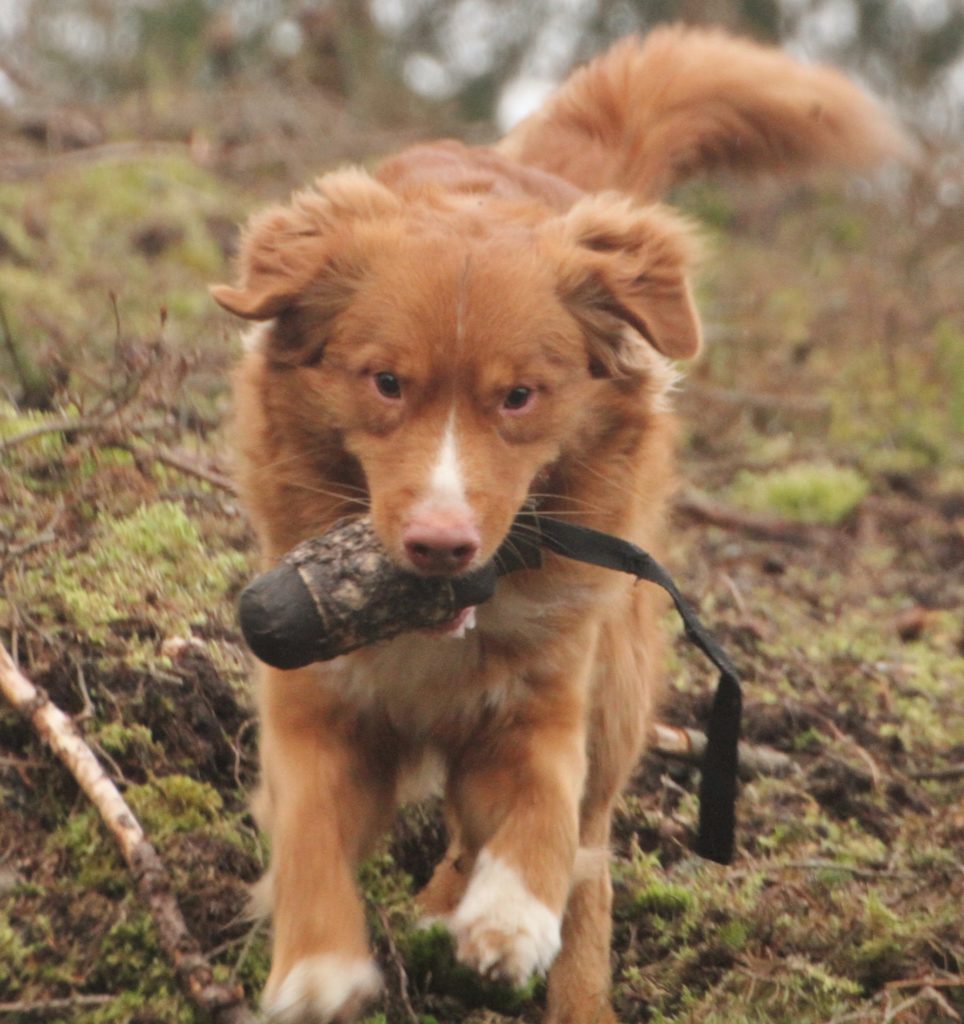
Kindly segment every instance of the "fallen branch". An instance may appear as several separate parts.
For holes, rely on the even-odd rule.
[[[157,447],[145,447],[116,443],[112,446],[125,448],[138,458],[148,458],[183,474],[194,477],[230,494],[237,494],[236,488],[230,478],[215,470],[206,468],[197,463],[189,456],[173,451]]]
[[[720,387],[688,381],[684,393],[698,402],[713,402],[724,405],[736,406],[742,409],[753,409],[765,411],[782,412],[811,417],[825,417],[833,410],[829,399],[806,395],[792,394],[772,394]]]
[[[79,994],[74,996],[40,1001],[20,1001],[0,1003],[0,1015],[11,1015],[21,1019],[25,1017],[47,1017],[55,1014],[60,1015],[65,1011],[105,1006],[113,1001],[116,997],[112,995]]]
[[[210,964],[189,932],[176,902],[169,873],[127,804],[67,715],[62,711],[18,669],[4,646],[0,643],[0,689],[14,707],[25,717],[68,769],[94,805],[114,837],[133,875],[138,892],[151,914],[158,931],[161,948],[173,966],[179,982],[186,995],[217,1024],[253,1024],[255,1018],[244,1002],[241,988],[215,982]]]
[[[105,423],[99,418],[82,418],[76,417],[42,422],[19,433],[0,440],[0,451],[11,449],[35,438],[54,433],[87,433],[103,429]]]
[[[136,444],[116,437],[117,432],[110,421],[119,411],[111,408],[106,414],[88,417],[66,418],[39,423],[7,438],[0,438],[0,451],[8,450],[40,437],[55,433],[73,434],[102,432],[104,436],[101,443],[105,446],[129,452],[136,459],[148,459],[187,475],[192,476],[231,494],[236,494],[236,489],[230,478],[216,470],[206,468],[185,454],[149,444]],[[144,441],[143,435],[153,429],[153,425],[146,425],[135,430],[138,439]]]
[[[809,859],[805,860],[765,864],[731,872],[729,878],[736,879],[756,873],[771,874],[786,871],[804,871],[809,872],[824,871],[845,873],[861,879],[875,880],[880,879],[890,879],[911,880],[915,878],[914,873],[890,870],[886,868],[875,868],[871,866],[859,866],[828,859]]]
[[[822,531],[820,527],[796,522],[776,516],[748,512],[715,500],[704,494],[691,489],[677,495],[674,504],[678,511],[707,524],[741,531],[758,538],[780,541],[793,544],[806,544]]]
[[[706,736],[697,730],[656,722],[652,728],[650,749],[658,754],[698,766],[702,764],[707,742]],[[761,775],[785,777],[799,772],[799,767],[788,755],[770,748],[740,743],[738,750],[740,776],[746,778]]]
[[[397,976],[397,1000],[406,1019],[411,1024],[418,1024],[420,1019],[412,1005],[408,990],[408,978],[403,959],[395,942],[392,927],[387,912],[381,907],[370,900],[369,905],[379,918],[385,939],[388,958]]]
[[[930,780],[934,781],[951,780],[964,777],[964,763],[960,763],[943,768],[910,772],[910,778],[921,781]]]
[[[33,180],[48,173],[55,172],[78,165],[84,165],[105,160],[123,161],[141,159],[152,156],[177,155],[190,155],[190,147],[187,143],[171,142],[147,142],[136,141],[107,143],[38,158],[26,159],[12,159],[0,161],[0,181],[10,181]]]

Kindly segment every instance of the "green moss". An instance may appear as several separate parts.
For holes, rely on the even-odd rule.
[[[412,930],[399,938],[399,945],[409,974],[415,984],[422,987],[430,987],[433,993],[454,997],[468,1007],[487,1007],[501,1013],[517,1013],[535,998],[543,982],[535,977],[520,989],[486,979],[456,959],[453,940],[448,930],[439,924],[428,928]]]
[[[19,991],[24,979],[24,971],[30,951],[28,946],[5,912],[0,911],[0,994],[11,997]]]
[[[97,741],[103,750],[115,756],[135,756],[144,761],[159,754],[159,749],[148,727],[138,724],[128,725],[117,722],[109,722],[98,726],[96,730]]]
[[[964,435],[964,332],[959,321],[944,318],[939,321],[934,330],[938,370],[946,387],[946,411],[954,435],[959,439]]]
[[[244,210],[233,193],[184,156],[154,155],[141,159],[96,162],[38,182],[0,184],[0,233],[13,244],[20,258],[4,265],[3,301],[12,334],[27,352],[40,352],[52,344],[62,351],[67,367],[77,365],[81,351],[85,366],[109,355],[116,336],[114,295],[125,337],[151,336],[157,332],[159,310],[164,307],[169,314],[165,334],[169,343],[195,346],[207,336],[218,339],[218,313],[205,292],[204,283],[226,276],[220,224],[242,220]],[[86,375],[75,374],[71,383],[79,390],[86,390]],[[0,369],[8,354],[0,348]]]
[[[0,400],[0,439],[6,439],[22,434],[60,418],[60,416],[31,410],[18,410],[8,402]],[[29,442],[25,442],[17,448],[4,451],[2,457],[4,462],[11,466],[21,464],[26,452],[33,457],[39,456],[44,459],[51,460],[59,458],[62,453],[64,444],[62,433],[57,431],[44,431]]]
[[[411,902],[414,889],[411,877],[397,866],[387,848],[389,842],[385,840],[377,851],[360,865],[358,872],[358,881],[361,888],[371,903],[381,908],[397,912],[414,919],[414,909]]]
[[[858,505],[869,489],[869,482],[855,470],[826,463],[812,463],[801,463],[785,469],[774,470],[761,474],[743,471],[737,477],[731,489],[731,495],[736,502],[754,511],[775,512],[790,519],[804,523],[836,525]]]
[[[768,294],[765,301],[765,316],[778,325],[783,341],[794,346],[804,342],[811,336],[812,329],[811,325],[815,312],[812,295],[807,287],[795,283],[774,287]]]
[[[234,837],[230,819],[223,814],[223,800],[214,788],[182,775],[169,775],[126,789],[124,797],[151,842],[163,849],[172,836],[205,828],[212,828],[228,839]],[[118,897],[130,889],[130,883],[126,867],[98,815],[91,807],[71,815],[50,837],[47,849],[64,857],[66,869],[82,886]]]
[[[866,469],[887,472],[951,465],[960,460],[964,432],[959,425],[964,416],[964,387],[962,377],[964,335],[941,320],[930,339],[921,339],[920,346],[929,354],[925,360],[920,353],[899,348],[889,353],[889,360],[882,360],[878,351],[851,353],[844,365],[836,361],[826,390],[832,405],[830,439],[835,445],[849,449]]]
[[[212,609],[220,608],[230,584],[248,569],[245,557],[237,552],[208,553],[198,530],[179,503],[159,502],[143,506],[130,515],[103,523],[85,552],[56,556],[42,569],[32,570],[25,575],[24,591],[36,605],[45,606],[94,642],[106,643],[114,633],[113,627],[127,623],[144,623],[153,637],[190,634],[192,622],[206,620]],[[138,655],[135,645],[128,651],[130,663],[143,663],[156,648],[154,641]]]
[[[47,847],[50,852],[62,855],[65,871],[82,886],[112,895],[120,895],[127,889],[129,884],[122,861],[115,847],[106,836],[103,825],[94,810],[89,808],[71,815],[48,839]]]
[[[154,779],[142,785],[129,787],[125,794],[128,804],[152,840],[159,843],[177,833],[188,832],[218,823],[222,819],[223,801],[219,793],[211,786],[183,775],[175,774]]]
[[[695,900],[691,891],[684,887],[663,881],[654,881],[633,895],[632,910],[633,915],[650,914],[669,920],[679,918],[692,911],[695,905]]]
[[[171,969],[158,947],[155,926],[148,912],[134,906],[128,906],[122,916],[109,931],[101,944],[95,970],[86,982],[91,989],[105,991],[123,991],[123,996],[89,1016],[90,1024],[120,1024],[134,1019],[138,1013],[150,1012],[151,1020],[163,1024],[194,1024],[197,1016],[179,992]]]

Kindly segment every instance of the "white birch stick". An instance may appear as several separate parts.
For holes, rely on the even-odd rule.
[[[74,725],[73,721],[21,672],[4,646],[0,643],[0,690],[18,712],[28,719],[37,733],[64,764],[93,804],[114,837],[133,875],[139,895],[148,907],[158,930],[160,945],[171,963],[186,995],[218,1024],[253,1024],[255,1018],[245,1004],[241,989],[216,982],[210,965],[188,930],[176,901],[169,873],[128,805]]]

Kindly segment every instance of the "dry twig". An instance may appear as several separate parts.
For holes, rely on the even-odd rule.
[[[113,1001],[117,997],[106,994],[78,994],[68,997],[38,1001],[28,1001],[24,1000],[0,1003],[0,1016],[10,1015],[18,1018],[45,1017],[61,1014],[66,1011],[103,1006]]]
[[[403,959],[394,940],[393,930],[386,911],[370,901],[370,905],[379,918],[387,945],[388,958],[397,976],[397,996],[401,1009],[407,1020],[413,1024],[418,1024],[419,1018],[412,1005],[408,990],[408,978]]]
[[[231,494],[237,493],[233,482],[223,473],[202,466],[185,454],[157,447],[144,447],[120,443],[113,443],[113,447],[118,447],[129,451],[138,458],[147,458],[184,474],[206,482],[216,488]]]
[[[697,730],[656,722],[651,731],[651,750],[664,756],[698,765],[702,763],[707,743],[706,736]],[[739,743],[739,769],[743,778],[761,775],[784,777],[799,772],[799,766],[787,755],[771,748]]]
[[[134,141],[107,143],[33,159],[13,159],[0,161],[0,181],[18,181],[37,178],[51,172],[56,173],[66,168],[109,160],[121,161],[142,158],[155,155],[181,155],[190,153],[190,148],[186,143],[172,142],[153,142]]]
[[[695,490],[689,489],[676,497],[674,504],[677,510],[699,521],[712,525],[744,532],[754,537],[794,544],[806,544],[822,533],[826,533],[826,528],[795,522],[777,516],[748,512],[715,500]]]
[[[133,875],[138,892],[148,908],[157,928],[161,947],[173,966],[178,979],[187,996],[217,1024],[252,1024],[255,1019],[243,1000],[241,989],[215,982],[210,964],[189,932],[176,902],[169,873],[125,801],[67,715],[62,711],[18,669],[4,646],[0,644],[0,689],[14,707],[25,717],[68,769],[94,805],[114,837]]]

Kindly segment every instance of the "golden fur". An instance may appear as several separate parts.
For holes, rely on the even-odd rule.
[[[219,304],[258,323],[235,380],[238,478],[267,563],[345,516],[369,510],[384,545],[403,566],[461,572],[491,558],[523,502],[534,496],[544,509],[658,550],[665,502],[672,489],[673,420],[665,396],[675,377],[670,360],[696,356],[701,335],[687,278],[697,247],[687,222],[655,200],[688,176],[720,167],[783,171],[828,162],[862,166],[901,149],[900,136],[873,103],[833,70],[804,67],[779,52],[712,31],[667,28],[619,44],[570,78],[553,99],[491,150],[447,142],[411,148],[369,174],[355,168],[328,174],[289,202],[253,217],[243,237],[238,285],[212,289]],[[463,962],[517,982],[550,964],[547,1019],[554,1024],[608,1022],[610,885],[605,854],[613,804],[640,754],[661,686],[659,602],[650,586],[548,556],[545,569],[504,577],[466,636],[411,634],[326,664],[290,672],[259,668],[263,783],[258,809],[273,848],[267,884],[274,922],[273,965],[264,1003],[277,1020],[350,1020],[378,989],[353,874],[427,760],[441,765],[451,848],[420,898],[427,916],[449,922]]]

